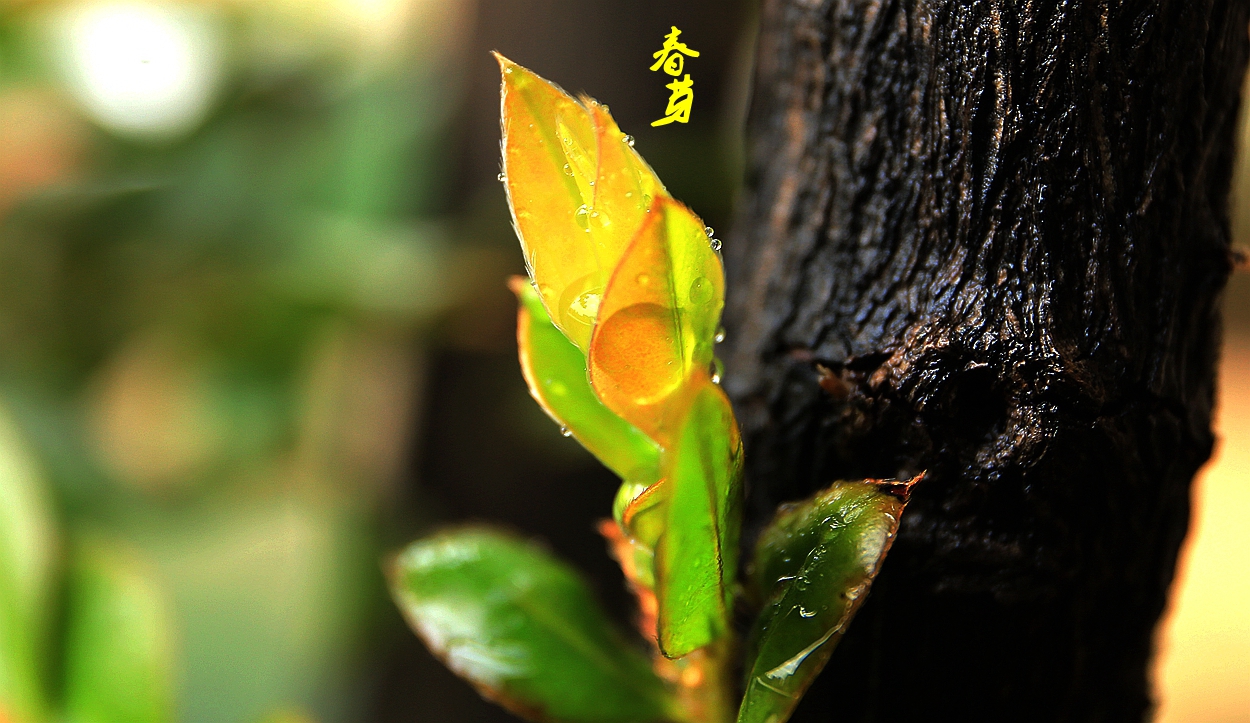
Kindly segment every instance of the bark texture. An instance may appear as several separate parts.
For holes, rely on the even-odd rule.
[[[764,0],[751,116],[748,199],[726,248],[730,286],[726,380],[746,433],[751,523],[762,524],[780,502],[802,497],[838,478],[902,477],[925,470],[884,571],[830,666],[796,714],[795,721],[1142,721],[1152,708],[1148,674],[1154,634],[1188,522],[1190,481],[1212,449],[1211,418],[1219,327],[1217,302],[1231,265],[1226,208],[1239,92],[1247,55],[1248,0]]]

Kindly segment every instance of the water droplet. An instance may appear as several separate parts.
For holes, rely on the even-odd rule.
[[[597,290],[589,290],[578,295],[569,305],[568,312],[575,318],[585,324],[592,324],[598,312],[602,294]]]
[[[718,239],[712,238],[710,241],[710,246],[713,251],[720,251],[722,248],[722,242]]]
[[[725,328],[721,327],[717,329],[714,338],[714,342],[719,344],[724,342],[726,338],[726,333]]]
[[[625,195],[626,198],[632,198],[633,194],[632,192],[627,192]]]
[[[595,185],[595,181],[593,180],[589,180],[591,181],[588,181],[589,186],[593,186],[592,187]]]
[[[613,382],[619,392],[637,404],[646,405],[654,404],[667,397],[686,380],[686,368],[681,362],[681,348],[677,345],[679,338],[672,308],[660,304],[644,302],[622,308],[604,318],[607,308],[602,311],[596,323],[596,343],[600,351],[600,371]],[[645,365],[637,364],[637,359],[656,360]],[[661,279],[653,275],[653,284]]]
[[[816,611],[809,611],[804,607],[800,606],[798,609],[798,613],[800,617],[807,618],[812,618],[817,614]]]
[[[609,112],[609,106],[606,104],[601,104],[601,107],[604,112],[607,113]]]
[[[652,199],[651,195],[643,194],[642,198],[643,202],[643,206],[646,210],[647,214],[651,212],[651,207]]]
[[[705,233],[708,237],[710,239],[714,237],[714,229],[709,226],[704,229]]]
[[[589,224],[590,211],[583,203],[575,212],[575,220],[579,227],[583,229],[583,231],[588,232],[590,231]]]
[[[711,366],[710,373],[711,381],[715,384],[719,384],[723,378],[724,370],[723,362],[718,358],[714,357]]]
[[[563,136],[562,141],[563,139],[563,143],[567,146],[572,146],[573,142],[572,138],[568,136]]]
[[[625,135],[623,138],[623,142],[630,147],[634,147],[635,143],[635,139],[630,135]]]
[[[691,284],[688,294],[690,301],[695,304],[702,304],[710,301],[714,293],[711,283],[704,277],[697,277]]]
[[[605,229],[611,225],[611,221],[609,216],[598,211],[592,211],[590,215],[590,220],[596,228]]]
[[[561,427],[560,431],[561,435],[567,438],[572,436],[573,432],[566,427]]]
[[[562,169],[566,176],[573,176],[573,171],[570,165],[567,163],[564,164]],[[568,139],[565,140],[568,141]]]
[[[497,176],[497,180],[501,182],[506,182],[507,178],[505,174],[501,171]]]
[[[504,71],[505,74],[512,74],[514,68],[510,67],[506,67]]]

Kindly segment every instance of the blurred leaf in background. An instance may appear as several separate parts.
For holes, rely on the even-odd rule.
[[[20,721],[41,717],[47,710],[45,673],[48,623],[53,594],[56,541],[45,480],[30,452],[23,444],[8,417],[0,409],[0,719]]]
[[[78,552],[69,569],[64,711],[70,721],[165,720],[168,707],[184,722],[259,720],[277,710],[300,710],[325,723],[359,717],[362,643],[384,593],[378,572],[379,513],[395,497],[414,428],[426,340],[438,317],[467,293],[463,265],[437,219],[442,133],[458,84],[455,57],[472,4],[453,0],[151,0],[0,3],[0,396],[32,450],[11,449],[8,425],[0,428],[0,700],[42,718],[48,661],[41,659],[50,572],[60,565],[48,518],[57,509]],[[107,697],[104,690],[148,690],[143,701]],[[124,636],[121,620],[145,634]]]
[[[92,538],[81,545],[72,575],[68,629],[66,635],[64,718],[71,723],[163,723],[172,719],[173,697],[173,651],[170,638],[172,627],[164,594],[154,580],[154,573],[140,558],[120,546]]]

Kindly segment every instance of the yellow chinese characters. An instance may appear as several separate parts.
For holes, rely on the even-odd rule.
[[[665,112],[665,117],[651,123],[653,127],[665,125],[673,122],[688,123],[693,102],[693,82],[689,73],[682,78],[685,56],[698,57],[700,53],[691,49],[679,40],[681,32],[676,26],[672,26],[670,33],[665,36],[665,41],[662,49],[652,55],[657,61],[649,67],[651,71],[662,70],[675,79],[665,86],[671,91]]]

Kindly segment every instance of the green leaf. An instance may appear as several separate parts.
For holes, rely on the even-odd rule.
[[[910,483],[863,482],[839,482],[810,499],[783,509],[758,540],[750,583],[765,603],[748,643],[746,691],[738,714],[738,723],[783,723],[827,661],[866,594],[896,533]]]
[[[640,651],[629,646],[604,614],[579,575],[532,543],[489,529],[469,528],[446,532],[410,545],[397,559],[391,573],[391,589],[406,618],[434,654],[486,696],[529,720],[565,723],[644,723],[668,719],[674,703]]]
[[[606,466],[625,480],[651,485],[658,477],[660,449],[655,442],[606,407],[593,392],[587,377],[585,356],[552,322],[537,293],[526,280],[516,277],[511,285],[522,303],[518,321],[518,342],[522,371],[532,394],[549,416],[568,431]]]
[[[727,631],[731,599],[730,584],[736,572],[741,500],[741,444],[730,404],[720,388],[708,382],[695,391],[677,441],[666,463],[668,494],[666,508],[667,521],[656,547],[657,602],[659,607],[658,640],[661,651],[669,658],[681,657],[716,640]]]
[[[45,712],[45,697],[41,673],[43,665],[41,652],[45,647],[56,541],[53,520],[46,494],[46,483],[33,457],[23,444],[7,416],[0,409],[0,720],[10,719],[17,723],[41,719]]]
[[[66,642],[65,720],[69,723],[162,723],[173,718],[171,626],[167,601],[152,569],[133,551],[99,541],[90,541],[80,546],[71,583],[69,621]]]

